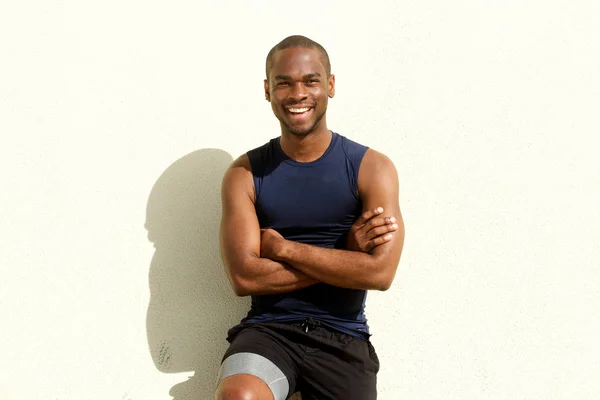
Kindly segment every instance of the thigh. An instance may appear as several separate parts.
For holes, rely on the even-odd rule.
[[[303,400],[333,400],[342,399],[365,400],[375,400],[377,396],[377,374],[379,370],[379,361],[375,350],[370,342],[351,337],[341,333],[322,334],[320,348],[307,353],[304,358],[305,362],[301,371],[300,386]]]
[[[219,372],[218,382],[220,386],[233,382],[253,383],[253,387],[260,389],[261,385],[255,385],[257,379],[263,382],[271,391],[275,400],[285,400],[296,387],[297,371],[294,360],[286,349],[286,341],[276,333],[265,327],[258,324],[247,326],[240,326],[232,328],[229,332],[228,340],[231,344],[225,353]]]

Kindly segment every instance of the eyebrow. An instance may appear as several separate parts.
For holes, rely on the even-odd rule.
[[[315,73],[310,73],[303,76],[303,80],[309,79],[315,77],[321,77],[321,74],[317,72],[313,72]],[[285,75],[278,75],[273,78],[275,80],[293,80],[291,76]]]

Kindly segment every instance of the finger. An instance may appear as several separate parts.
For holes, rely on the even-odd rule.
[[[393,233],[388,233],[388,234],[376,237],[368,242],[369,244],[367,248],[367,252],[371,251],[374,248],[378,246],[388,242],[392,239],[393,235]]]
[[[359,226],[360,226],[364,225],[367,221],[383,212],[383,208],[381,207],[377,207],[377,208],[363,212],[359,218],[358,218],[354,224],[354,225]]]
[[[369,220],[364,224],[362,228],[366,231],[368,231],[374,228],[386,225],[395,223],[396,221],[395,217],[374,217]]]
[[[365,234],[366,238],[371,239],[397,230],[398,228],[398,224],[394,223],[390,224],[385,224],[387,225],[377,227],[370,230]]]

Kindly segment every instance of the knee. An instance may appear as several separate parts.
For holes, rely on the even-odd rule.
[[[240,387],[219,387],[216,392],[215,399],[218,400],[260,400],[253,391],[248,388]]]
[[[241,376],[231,376],[220,382],[215,393],[215,400],[273,400],[273,396],[268,386],[261,381],[256,383],[257,378],[248,380]]]

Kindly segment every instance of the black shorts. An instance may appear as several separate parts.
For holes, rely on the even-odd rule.
[[[311,319],[301,323],[271,323],[241,324],[229,330],[227,340],[231,343],[222,360],[236,353],[252,353],[260,355],[271,361],[283,372],[289,383],[289,395],[300,390],[303,400],[338,400],[342,399],[363,400],[373,400],[377,398],[376,383],[376,376],[379,370],[379,360],[371,343],[323,326]]]

